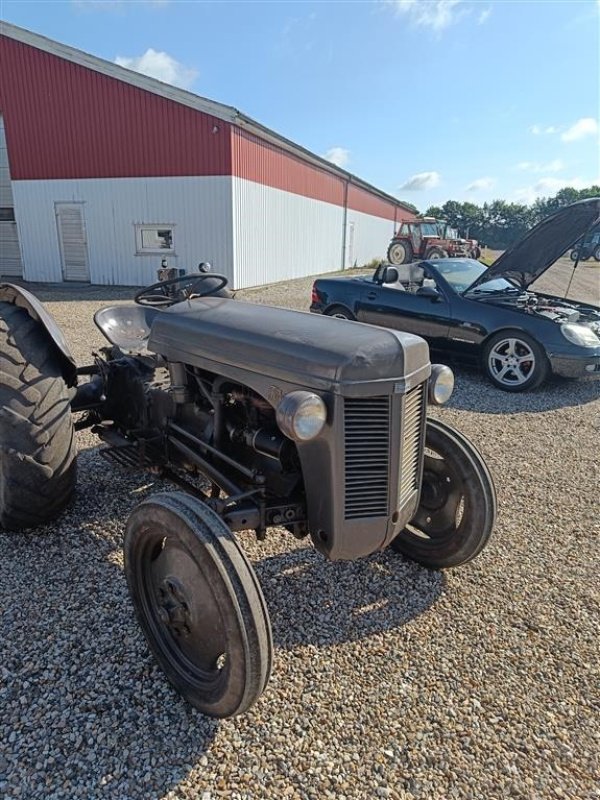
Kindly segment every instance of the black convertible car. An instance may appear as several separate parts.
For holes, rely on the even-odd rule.
[[[501,389],[516,392],[538,387],[550,373],[566,377],[600,377],[600,307],[530,291],[528,287],[562,255],[576,244],[600,218],[600,197],[571,204],[544,220],[488,267],[476,260],[450,258],[396,266],[381,264],[372,276],[317,279],[313,286],[311,312],[385,326],[420,335],[427,340],[432,350],[464,363],[480,364],[491,381]],[[600,305],[600,273],[598,279],[598,301]]]

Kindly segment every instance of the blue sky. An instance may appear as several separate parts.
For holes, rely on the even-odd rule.
[[[101,57],[135,68],[236,108],[267,126],[422,210],[450,199],[480,203],[497,198],[530,203],[538,196],[551,196],[564,186],[584,187],[600,182],[598,118],[600,90],[599,36],[600,0],[511,1],[423,0],[388,0],[364,2],[184,2],[173,0],[44,0],[0,0],[1,18]]]

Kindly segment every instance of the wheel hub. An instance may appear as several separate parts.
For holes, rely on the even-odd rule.
[[[420,505],[428,510],[433,511],[441,509],[446,503],[448,499],[447,485],[449,481],[442,481],[439,476],[429,471],[424,471]]]
[[[190,621],[189,608],[183,593],[183,587],[178,582],[171,578],[164,579],[158,589],[158,611],[161,621],[177,636],[187,636],[190,632]]]

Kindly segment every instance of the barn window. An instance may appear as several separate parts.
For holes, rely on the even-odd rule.
[[[174,239],[174,224],[135,224],[136,236],[136,255],[153,254],[175,254]]]
[[[15,218],[14,207],[0,207],[0,221],[10,221],[14,222]]]

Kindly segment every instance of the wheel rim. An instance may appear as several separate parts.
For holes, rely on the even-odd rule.
[[[330,315],[334,318],[348,320],[348,316],[343,312],[338,311]]]
[[[505,386],[521,386],[530,379],[534,372],[536,364],[535,354],[529,344],[519,338],[508,337],[497,342],[490,351],[488,358],[488,366],[490,373],[495,381]]]
[[[430,260],[442,259],[442,255],[439,252],[435,251],[428,256],[429,261]]]
[[[231,664],[228,655],[230,643],[226,634],[227,626],[219,605],[216,593],[186,544],[185,537],[169,537],[148,529],[137,567],[141,604],[156,647],[182,678],[206,696],[218,696],[227,684]]]

